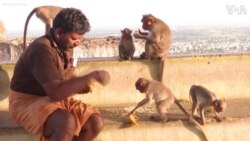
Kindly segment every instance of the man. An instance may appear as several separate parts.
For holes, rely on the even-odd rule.
[[[54,18],[53,26],[47,34],[33,41],[28,48],[24,51],[16,64],[10,88],[9,101],[9,110],[13,118],[19,125],[32,134],[41,134],[41,141],[92,141],[99,133],[104,125],[98,110],[87,105],[70,97],[76,93],[87,93],[92,90],[89,85],[94,81],[98,82],[103,85],[106,85],[110,80],[109,74],[103,70],[96,70],[84,76],[71,78],[74,74],[74,69],[69,61],[72,56],[72,48],[79,45],[84,34],[90,30],[90,26],[87,18],[80,10],[73,8],[65,8]]]

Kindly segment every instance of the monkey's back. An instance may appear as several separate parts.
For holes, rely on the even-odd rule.
[[[156,18],[157,22],[155,22],[155,25],[152,31],[153,36],[158,36],[158,42],[153,43],[150,41],[146,40],[145,45],[145,50],[148,50],[145,52],[152,52],[148,54],[152,54],[150,56],[160,57],[160,58],[164,56],[168,53],[169,48],[171,47],[172,39],[172,33],[170,28],[165,22],[160,19]],[[159,35],[156,35],[157,34]],[[155,47],[152,47],[153,46]]]
[[[168,99],[174,103],[174,96],[171,90],[163,84],[160,82],[156,81],[152,81],[148,84],[147,89],[147,93],[152,93],[153,95],[154,100],[157,102]]]
[[[200,101],[203,101],[203,99],[210,100],[212,101],[216,99],[216,97],[214,93],[210,91],[206,88],[202,86],[198,85],[192,85],[190,89],[189,93],[191,97],[194,97]]]

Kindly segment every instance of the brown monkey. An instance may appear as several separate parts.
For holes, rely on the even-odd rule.
[[[51,27],[52,27],[53,21],[56,15],[63,9],[62,7],[52,6],[40,6],[35,8],[29,13],[29,14],[26,20],[24,29],[23,42],[24,46],[23,49],[27,48],[26,47],[26,37],[28,25],[29,21],[32,16],[32,15],[36,13],[36,16],[45,23],[45,32],[46,34]]]
[[[198,118],[197,113],[197,111],[199,111],[201,120],[201,124],[204,125],[205,123],[205,119],[204,112],[205,108],[212,107],[215,115],[216,120],[219,122],[221,122],[223,118],[219,113],[223,112],[226,108],[227,105],[225,101],[217,99],[214,93],[210,91],[206,88],[202,86],[196,85],[192,85],[190,89],[189,94],[190,99],[192,102],[192,116],[197,119]]]
[[[136,109],[145,105],[151,102],[152,101],[154,101],[157,109],[160,114],[161,119],[163,122],[167,121],[166,112],[167,114],[167,110],[174,102],[179,107],[190,120],[190,121],[194,122],[197,127],[198,125],[199,130],[201,131],[202,135],[206,141],[208,140],[202,128],[198,122],[186,111],[173,94],[172,91],[161,82],[152,80],[150,80],[143,78],[138,78],[135,84],[136,89],[140,91],[141,93],[145,93],[147,95],[146,96],[143,100],[139,102],[135,108],[129,113],[129,115],[133,115]]]
[[[127,28],[123,28],[125,29],[121,30],[122,35],[119,43],[119,56],[121,60],[128,60],[132,59],[135,51],[135,48],[133,38],[131,34],[132,32],[133,31]]]
[[[158,59],[164,60],[166,57],[169,49],[171,45],[172,39],[171,31],[168,25],[164,22],[158,18],[157,18],[151,14],[146,14],[148,15],[143,15],[143,17],[141,20],[143,29],[149,31],[147,32],[142,32],[139,30],[134,33],[134,37],[146,40],[145,47],[145,52],[144,52],[139,56],[142,58],[153,59],[157,58]]]
[[[146,95],[146,96],[143,100],[139,102],[135,108],[129,113],[132,114],[133,114],[137,108],[141,107],[154,101],[158,112],[159,112],[160,116],[162,121],[165,122],[167,121],[167,117],[166,116],[167,110],[175,101],[174,95],[173,94],[170,89],[165,86],[160,82],[152,80],[148,80],[144,78],[140,78],[136,81],[135,85],[136,89],[140,91],[141,93],[145,93]]]

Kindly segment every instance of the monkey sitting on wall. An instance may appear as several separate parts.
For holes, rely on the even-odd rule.
[[[36,14],[36,15],[45,25],[45,32],[46,34],[51,27],[52,27],[53,21],[56,15],[63,9],[62,7],[54,6],[38,6],[40,7],[35,7],[29,14],[25,22],[24,32],[23,39],[24,46],[23,49],[27,48],[26,47],[26,42],[27,30],[30,18],[34,15],[32,14]]]
[[[142,32],[139,30],[137,31],[133,34],[135,38],[143,39],[146,41],[145,44],[145,52],[143,52],[140,56],[140,58],[145,59],[157,59],[164,60],[166,57],[169,49],[171,45],[172,39],[171,31],[168,25],[163,21],[158,18],[157,18],[151,14],[146,14],[148,15],[143,15],[143,17],[141,20],[143,29],[149,31],[147,32]]]
[[[121,30],[122,35],[119,43],[119,56],[121,60],[128,60],[132,59],[135,51],[135,48],[132,35],[131,36],[132,30],[131,30],[127,28],[123,28],[125,29]]]
[[[212,107],[215,115],[216,120],[219,122],[221,122],[223,118],[223,117],[219,114],[225,110],[227,105],[225,101],[217,99],[214,93],[210,91],[206,88],[202,86],[196,85],[192,85],[189,91],[190,102],[191,100],[192,102],[192,116],[196,119],[198,119],[199,118],[197,112],[199,111],[201,122],[200,124],[204,125],[205,123],[205,119],[204,112],[205,108]]]

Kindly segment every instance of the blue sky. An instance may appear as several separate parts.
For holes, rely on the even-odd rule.
[[[112,28],[122,28],[127,27],[136,28],[140,28],[141,24],[140,20],[143,14],[147,14],[150,13],[160,18],[172,27],[178,26],[215,25],[229,26],[250,25],[250,0],[56,0],[44,0],[40,1],[36,0],[0,0],[0,18],[5,25],[7,32],[22,31],[23,29],[26,18],[30,11],[35,7],[43,5],[55,5],[65,7],[75,7],[81,9],[89,19],[93,30]],[[44,31],[44,26],[42,22],[33,15],[29,25],[29,30]]]

